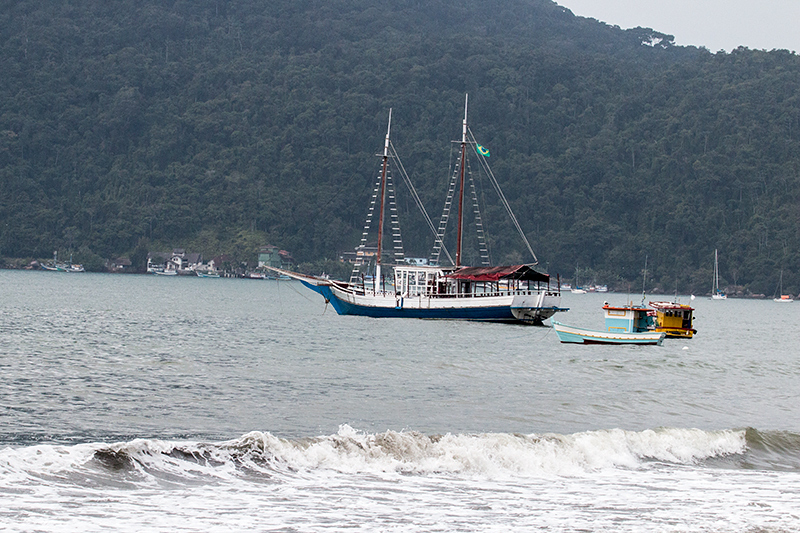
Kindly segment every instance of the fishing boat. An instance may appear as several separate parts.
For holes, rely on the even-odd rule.
[[[718,256],[718,252],[715,248],[714,273],[711,298],[714,300],[726,300],[727,296],[724,292],[719,289],[719,277]]]
[[[58,263],[58,252],[56,251],[54,252],[53,261],[49,264],[45,263],[41,263],[40,266],[43,270],[52,271],[65,272],[69,271],[68,268],[69,265],[62,263]]]
[[[658,332],[664,332],[667,337],[676,338],[692,338],[697,332],[693,325],[693,314],[694,308],[688,305],[674,302],[661,301],[653,302],[649,302],[655,313],[654,326],[654,330]]]
[[[592,344],[606,344],[617,345],[626,344],[649,345],[660,345],[665,337],[665,332],[652,331],[653,323],[649,308],[642,305],[634,305],[630,303],[624,306],[611,306],[606,302],[603,307],[605,320],[605,330],[591,330],[567,325],[553,320],[552,325],[559,339],[563,343]]]
[[[377,247],[374,254],[374,271],[365,272],[370,265],[365,252],[358,256],[349,282],[304,275],[268,266],[270,271],[299,280],[307,287],[318,293],[341,315],[395,318],[449,319],[537,324],[566,309],[561,308],[561,293],[558,281],[553,284],[550,275],[536,269],[537,259],[486,162],[489,152],[476,142],[467,125],[466,99],[460,146],[460,154],[453,172],[444,211],[437,230],[428,216],[390,141],[391,111],[383,150],[381,168],[375,187],[359,249],[365,251],[374,212],[377,208]],[[467,177],[468,156],[473,149],[476,153],[480,165],[486,173],[533,258],[533,263],[504,266],[490,266],[479,213],[474,213],[481,251],[481,266],[464,266],[462,253],[463,211],[467,178],[474,206],[477,210],[477,194],[471,174]],[[390,160],[399,172],[435,237],[431,260],[425,265],[412,265],[405,262],[394,200],[394,186],[389,166]],[[451,257],[443,241],[452,203],[457,213],[455,261]],[[393,232],[393,262],[386,262],[383,237],[387,190],[391,225]],[[443,265],[439,262],[442,252],[452,264]]]
[[[220,278],[220,276],[219,272],[210,270],[204,271],[196,270],[195,272],[197,276],[197,277],[206,278]]]
[[[70,262],[63,266],[66,272],[71,272],[75,273],[79,272],[83,272],[86,270],[82,264],[77,264],[73,262],[73,257],[70,253]]]

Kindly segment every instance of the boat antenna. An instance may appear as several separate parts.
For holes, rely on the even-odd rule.
[[[645,263],[643,274],[643,279],[642,300],[642,304],[643,306],[646,298],[646,293],[645,288],[646,284],[647,264],[648,257],[646,254]]]

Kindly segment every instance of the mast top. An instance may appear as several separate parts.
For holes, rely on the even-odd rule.
[[[389,113],[389,119],[385,141],[383,157],[386,158],[388,157],[389,145],[391,122],[392,108],[390,108]]]
[[[468,92],[465,96],[465,107],[463,124],[462,131],[462,144],[466,144],[467,140],[467,112],[468,96]]]

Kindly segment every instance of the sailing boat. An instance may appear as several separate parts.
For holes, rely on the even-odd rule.
[[[794,301],[792,295],[784,295],[782,289],[782,284],[783,270],[781,270],[780,275],[779,287],[779,291],[774,296],[774,301],[779,302],[786,303],[790,303]],[[779,294],[779,297],[775,296]]]
[[[586,294],[587,292],[585,289],[581,288],[578,282],[578,267],[576,264],[575,281],[575,286],[570,290],[574,294]]]
[[[462,242],[465,175],[468,153],[473,148],[480,154],[484,152],[471,135],[467,126],[466,99],[459,160],[451,181],[450,193],[454,193],[458,184],[458,198],[454,201],[449,195],[438,230],[434,227],[402,166],[390,140],[391,124],[391,109],[384,145],[381,169],[362,238],[361,253],[348,283],[267,267],[271,270],[299,280],[307,287],[323,296],[340,315],[355,315],[373,317],[448,319],[539,324],[565,308],[560,307],[561,296],[559,282],[552,286],[550,276],[534,268],[537,261],[496,181],[492,183],[534,259],[534,263],[493,267],[488,265],[488,253],[482,267],[462,265]],[[394,264],[386,263],[383,253],[383,225],[387,184],[392,186],[388,169],[390,159],[397,161],[396,165],[435,237],[434,250],[428,265],[409,265],[403,259],[399,228],[394,231]],[[378,243],[374,254],[375,267],[371,282],[362,270],[367,252],[366,241],[374,207],[378,208]],[[444,234],[452,201],[458,211],[455,262],[444,245]],[[386,290],[384,268],[391,271],[393,286]],[[451,260],[452,265],[439,265],[441,251]],[[485,170],[489,169],[485,161],[478,158]],[[396,222],[396,215],[392,209],[391,222]],[[395,198],[390,190],[390,203]]]
[[[718,256],[718,252],[715,248],[714,274],[713,282],[711,299],[716,300],[727,300],[727,295],[719,289],[719,277]]]

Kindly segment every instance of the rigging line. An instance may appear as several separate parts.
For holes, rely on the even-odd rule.
[[[473,214],[478,243],[479,253],[481,260],[482,266],[490,266],[491,262],[488,248],[486,240],[486,234],[477,194],[475,181],[468,158],[466,159],[467,173],[469,177],[469,182],[471,197],[473,204]]]
[[[387,185],[388,199],[390,214],[390,227],[392,228],[393,250],[393,256],[395,264],[403,264],[405,254],[403,244],[396,200],[396,191],[392,174],[387,167]]]
[[[381,173],[379,173],[375,183],[372,196],[365,223],[362,230],[362,236],[359,247],[361,249],[362,255],[356,257],[356,261],[351,272],[350,281],[351,284],[357,284],[361,271],[361,267],[365,266],[368,270],[369,266],[364,264],[367,241],[372,224],[372,220],[375,213],[375,209],[379,194],[381,179]]]
[[[310,302],[314,302],[311,299],[306,296],[305,291],[301,293],[301,292],[297,290],[294,283],[289,283],[290,288],[296,293],[301,296],[305,299]],[[275,281],[279,281],[281,280],[277,280]]]
[[[449,181],[448,187],[448,191],[440,220],[432,253],[431,258],[433,264],[440,264],[439,260],[440,256],[439,252],[444,246],[444,238],[452,209],[459,173],[460,157],[453,169],[452,175]],[[448,254],[448,258],[453,266],[455,263]]]
[[[487,257],[489,261],[489,265],[491,265],[491,250],[489,247],[489,242],[488,229],[484,221],[482,219],[482,228],[484,236],[484,243],[486,250]],[[487,204],[486,199],[485,188],[483,180],[477,180],[477,188],[479,188],[480,198],[484,206],[488,205]]]
[[[435,238],[439,237],[438,236],[437,230],[431,219],[420,198],[413,183],[407,173],[396,151],[392,142],[390,140],[390,147],[392,152],[392,156],[397,162],[397,169],[399,170],[404,182],[409,190],[416,204],[423,215],[428,226]],[[452,258],[442,242],[442,249],[452,264],[453,262]]]
[[[534,264],[538,263],[538,259],[535,254],[516,217],[513,212],[494,175],[485,159],[486,158],[479,158],[481,165],[486,173],[499,196],[503,205],[527,248],[534,260]],[[469,127],[468,132],[472,143],[478,145]]]

